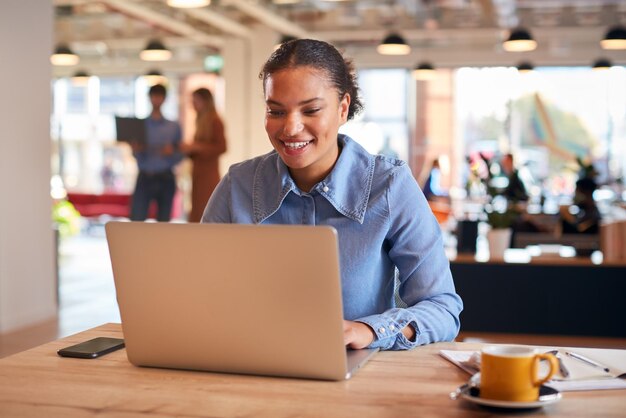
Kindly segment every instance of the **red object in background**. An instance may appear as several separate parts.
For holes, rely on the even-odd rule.
[[[132,194],[110,193],[97,194],[68,192],[67,197],[68,201],[73,204],[76,210],[84,217],[93,218],[105,215],[113,217],[121,217],[128,218],[130,214],[130,210],[132,198]],[[172,219],[176,219],[180,217],[182,212],[181,207],[182,196],[178,190],[175,195],[172,210]],[[156,219],[157,208],[154,202],[150,206],[148,218]]]

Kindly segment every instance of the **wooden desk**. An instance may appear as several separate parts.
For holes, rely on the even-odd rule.
[[[192,416],[197,417],[410,417],[476,417],[511,416],[505,412],[483,408],[463,401],[451,401],[447,395],[468,379],[467,375],[438,355],[440,349],[478,349],[482,344],[442,343],[421,347],[408,352],[383,352],[378,354],[349,381],[331,382],[208,373],[135,367],[127,361],[125,351],[121,350],[94,360],[63,358],[57,356],[56,351],[60,348],[98,336],[123,337],[119,324],[108,324],[0,360],[0,417],[146,417]],[[585,392],[566,392],[561,401],[534,413],[554,417],[624,417],[626,409],[626,390]]]

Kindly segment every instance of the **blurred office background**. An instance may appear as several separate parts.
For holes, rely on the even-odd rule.
[[[275,45],[289,37],[322,39],[331,42],[355,61],[366,111],[341,128],[372,152],[394,155],[407,161],[421,185],[435,159],[440,160],[440,184],[448,193],[440,220],[450,248],[455,246],[457,222],[468,218],[482,220],[484,189],[473,181],[480,155],[495,158],[511,152],[527,189],[532,213],[554,215],[561,205],[571,203],[581,161],[594,166],[600,187],[595,196],[606,221],[624,219],[626,155],[626,79],[625,0],[360,0],[221,0],[186,2],[182,0],[5,0],[0,5],[3,92],[0,102],[0,122],[5,130],[0,141],[0,174],[3,186],[0,209],[0,334],[5,335],[43,325],[42,335],[65,335],[103,322],[118,320],[102,225],[112,216],[105,211],[87,216],[60,218],[69,225],[52,224],[49,213],[72,194],[92,196],[129,195],[132,191],[137,170],[128,145],[116,141],[114,115],[145,117],[149,111],[147,88],[157,82],[169,87],[164,116],[180,121],[186,142],[192,139],[195,117],[189,96],[198,86],[210,88],[225,122],[228,151],[221,159],[222,173],[231,164],[270,150],[263,127],[264,106],[258,72]],[[176,221],[185,222],[189,208],[190,168],[186,161],[177,168]],[[392,34],[395,38],[391,54],[378,48]],[[143,54],[147,48],[157,55],[148,61]]]

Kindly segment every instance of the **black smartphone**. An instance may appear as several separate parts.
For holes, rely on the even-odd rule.
[[[57,354],[64,357],[87,358],[96,358],[124,347],[124,339],[105,337],[96,337],[96,338],[58,350]]]

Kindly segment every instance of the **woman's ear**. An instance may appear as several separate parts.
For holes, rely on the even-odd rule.
[[[345,93],[339,103],[340,118],[342,122],[343,123],[347,122],[348,115],[349,111],[349,107],[351,102],[351,97],[349,93]]]

